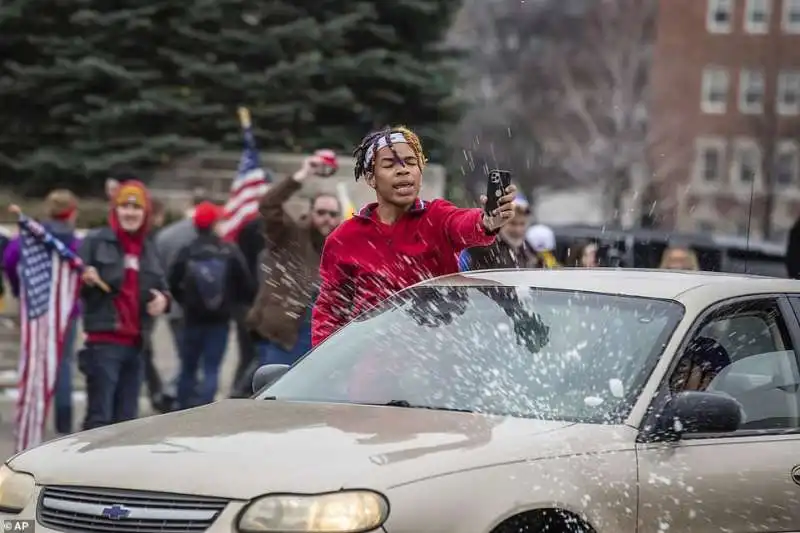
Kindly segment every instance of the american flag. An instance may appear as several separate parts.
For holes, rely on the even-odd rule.
[[[80,285],[79,274],[83,266],[79,258],[35,221],[20,215],[21,262],[19,267],[22,283],[20,300],[21,304],[21,343],[19,367],[19,382],[16,418],[16,448],[18,452],[38,445],[42,442],[45,422],[54,391],[59,363],[61,359],[63,344],[70,317],[77,300]]]
[[[273,180],[272,175],[261,167],[260,161],[251,127],[243,127],[244,149],[239,164],[237,175],[232,185],[229,199],[224,208],[223,220],[220,226],[221,234],[225,240],[234,240],[243,226],[258,216],[258,206],[260,198],[265,194],[269,185]]]

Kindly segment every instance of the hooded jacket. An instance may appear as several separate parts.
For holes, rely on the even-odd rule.
[[[109,213],[109,225],[93,231],[86,235],[79,249],[79,254],[84,263],[97,269],[99,276],[112,289],[108,294],[98,287],[84,285],[81,289],[81,298],[84,305],[83,313],[84,329],[89,343],[112,343],[138,347],[153,327],[153,321],[146,311],[147,303],[153,298],[152,291],[156,290],[169,297],[166,281],[154,243],[148,234],[149,212],[139,230],[134,233],[125,232],[120,226],[115,207]]]

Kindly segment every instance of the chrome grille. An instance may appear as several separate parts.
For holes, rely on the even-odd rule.
[[[38,504],[37,519],[42,525],[59,531],[81,533],[202,533],[208,529],[229,502],[223,499],[162,493],[99,488],[51,486],[43,488]]]

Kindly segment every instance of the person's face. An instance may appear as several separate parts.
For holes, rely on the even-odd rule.
[[[597,259],[597,246],[594,244],[588,244],[584,249],[581,258],[581,266],[589,268],[598,266]]]
[[[375,158],[374,172],[368,179],[368,183],[376,190],[378,197],[390,204],[403,208],[408,208],[413,204],[419,194],[421,183],[421,163],[409,144],[402,143],[393,145],[399,160],[397,160],[389,147],[384,147],[377,151]]]
[[[123,230],[129,232],[136,232],[142,227],[145,217],[145,212],[142,207],[132,204],[123,204],[116,207],[118,220]]]
[[[681,249],[674,249],[668,253],[665,263],[665,269],[686,270],[694,270],[694,265],[687,250]]]
[[[341,210],[338,202],[336,198],[329,196],[319,196],[315,201],[312,207],[310,215],[311,224],[324,236],[329,235],[341,222]]]
[[[518,211],[517,211],[514,218],[507,223],[500,231],[504,240],[509,244],[513,246],[518,247],[523,245],[527,223],[525,215]]]
[[[109,199],[113,199],[116,195],[120,187],[119,181],[115,179],[110,178],[105,181],[105,188],[106,194]]]

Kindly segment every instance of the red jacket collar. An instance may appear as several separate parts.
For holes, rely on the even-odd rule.
[[[371,218],[374,211],[378,205],[377,201],[363,206],[355,216],[367,220]],[[415,200],[413,205],[409,211],[409,213],[413,213],[417,214],[425,212],[428,206],[428,202],[418,197]]]

